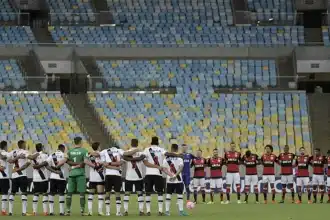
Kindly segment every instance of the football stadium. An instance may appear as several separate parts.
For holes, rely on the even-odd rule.
[[[318,220],[327,218],[330,204],[330,94],[330,30],[329,3],[325,0],[298,1],[294,0],[0,0],[0,173],[1,219],[43,217],[56,220],[62,217],[73,219],[84,218],[123,218],[132,219],[165,217],[194,219],[263,220]]]

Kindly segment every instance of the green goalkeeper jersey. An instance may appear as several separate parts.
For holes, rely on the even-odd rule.
[[[78,163],[83,163],[86,158],[88,158],[88,152],[86,149],[82,148],[73,148],[69,150],[68,149],[67,155],[67,159],[70,161]],[[69,175],[70,177],[77,176],[85,175],[85,169],[84,167],[78,168],[74,168],[72,166]]]

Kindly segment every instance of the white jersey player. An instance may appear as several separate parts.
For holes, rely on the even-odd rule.
[[[144,216],[144,201],[142,192],[143,190],[143,170],[144,166],[143,164],[143,160],[145,157],[145,155],[137,149],[138,145],[138,140],[136,139],[132,139],[131,142],[131,147],[133,147],[127,151],[130,153],[135,153],[131,156],[124,156],[124,160],[126,161],[126,172],[125,185],[124,208],[124,215],[127,216],[128,214],[128,208],[130,193],[133,192],[133,185],[135,188],[135,192],[137,193],[138,197],[138,201],[140,216]]]
[[[38,202],[40,193],[41,194],[43,194],[42,203],[44,216],[48,216],[48,194],[47,196],[49,182],[48,181],[49,173],[48,175],[48,170],[46,169],[48,156],[47,154],[43,152],[44,148],[42,144],[38,143],[37,145],[36,143],[36,149],[37,153],[34,154],[29,157],[32,162],[33,166],[33,190],[34,194],[33,199],[33,215],[37,215]]]
[[[170,214],[171,197],[173,193],[177,193],[177,202],[179,209],[179,213],[182,217],[188,215],[184,212],[183,207],[183,191],[184,187],[182,175],[181,173],[183,169],[183,159],[179,157],[166,157],[163,162],[163,166],[167,169],[169,169],[173,176],[171,176],[167,175],[166,180],[167,185],[166,186],[166,196],[165,211],[165,215],[169,216]],[[171,152],[176,153],[178,152],[178,145],[176,144],[172,144],[171,148]]]
[[[6,141],[1,141],[0,146],[0,193],[2,194],[1,213],[3,216],[7,215],[7,211],[8,195],[10,186],[10,182],[9,177],[10,179],[9,172],[9,166],[7,160],[8,160],[7,143]]]
[[[28,159],[29,153],[26,149],[26,142],[22,140],[18,141],[18,149],[11,151],[8,156],[8,162],[14,165],[13,167],[12,178],[12,184],[11,193],[9,197],[9,215],[11,216],[13,212],[13,208],[15,195],[19,190],[21,191],[22,209],[22,215],[25,216],[27,215],[27,194],[28,180],[26,170],[29,166],[31,164],[29,160]]]
[[[54,197],[55,195],[59,195],[59,210],[60,216],[64,216],[64,206],[65,198],[64,194],[66,189],[67,182],[66,184],[66,177],[63,175],[67,172],[64,171],[66,171],[64,166],[57,168],[59,161],[63,161],[65,157],[64,153],[65,151],[65,146],[62,144],[60,144],[57,150],[48,157],[47,162],[48,164],[46,168],[52,173],[50,173],[50,177],[49,204],[49,215],[53,216],[54,214]]]

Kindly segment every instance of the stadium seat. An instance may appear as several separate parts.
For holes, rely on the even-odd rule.
[[[17,15],[15,12],[15,11],[11,5],[10,6],[10,1],[1,1],[0,4],[0,21],[2,21],[7,22],[12,21],[16,19]]]
[[[178,94],[120,94],[89,93],[89,99],[107,130],[121,147],[127,147],[131,138],[138,138],[141,146],[145,147],[149,145],[151,136],[159,136],[164,147],[169,147],[169,138],[176,138],[180,144],[185,143],[196,149],[201,147],[205,153],[209,155],[215,147],[221,148],[226,147],[233,141],[243,150],[247,148],[260,154],[266,144],[272,144],[276,153],[280,152],[285,144],[289,144],[291,152],[296,152],[302,145],[311,153],[311,142],[309,130],[306,97],[306,93],[248,93],[220,94],[209,92],[184,92],[186,88],[178,89]]]
[[[11,45],[16,47],[21,46],[25,46],[32,43],[37,43],[37,42],[30,27],[26,26],[0,26],[0,46],[5,44],[6,45]]]
[[[200,85],[204,86],[227,87],[247,87],[248,85],[261,86],[277,86],[276,78],[277,77],[275,60],[116,60],[106,61],[98,60],[97,63],[99,70],[103,75],[109,87],[122,87],[127,88],[136,87],[140,88],[151,87],[175,87],[183,85],[190,85],[197,88]]]
[[[10,88],[11,89],[18,89],[23,88],[26,84],[24,79],[23,74],[16,60],[12,59],[10,60],[0,60],[0,89],[2,90]]]
[[[27,141],[29,149],[34,149],[34,145],[39,142],[43,143],[49,151],[52,148],[56,149],[59,144],[64,144],[67,146],[71,146],[73,138],[76,136],[80,136],[85,139],[77,123],[66,106],[60,94],[48,94],[7,93],[0,93],[0,139],[9,141],[9,148],[13,149],[17,147],[16,145],[17,141],[23,139]],[[84,141],[85,148],[87,145],[86,141]]]

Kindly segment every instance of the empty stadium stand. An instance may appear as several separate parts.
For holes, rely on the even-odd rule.
[[[10,1],[1,1],[0,4],[0,21],[5,22],[12,21],[16,19],[16,14],[11,5],[10,6]]]
[[[0,26],[0,45],[5,45],[5,44],[9,45],[18,46],[26,46],[29,44],[33,43],[37,43],[33,34],[30,27],[24,26]]]
[[[97,63],[99,69],[103,74],[107,82],[109,87],[137,88],[154,87],[174,87],[182,85],[190,85],[197,88],[200,86],[231,87],[276,86],[277,82],[277,77],[275,60],[213,60],[208,60],[116,60],[106,61],[98,60]]]
[[[26,84],[24,78],[23,74],[16,60],[12,59],[8,60],[0,60],[0,88],[1,90],[14,89],[19,89],[25,87]]]
[[[176,138],[179,143],[185,143],[192,146],[194,150],[200,147],[209,155],[214,147],[227,147],[231,141],[235,141],[241,148],[248,148],[259,153],[263,152],[264,145],[272,143],[277,154],[286,143],[291,147],[291,151],[295,152],[302,146],[311,152],[311,143],[306,98],[306,94],[302,92],[285,93],[281,92],[269,93],[240,93],[230,94],[202,93],[180,91],[176,94],[158,94],[124,93],[114,94],[90,93],[89,98],[105,127],[120,146],[128,146],[130,139],[135,137],[139,139],[142,146],[148,146],[151,136],[158,135],[163,142],[164,147],[168,147],[170,138]]]
[[[28,146],[30,149],[34,149],[34,145],[39,142],[44,143],[48,150],[52,148],[56,149],[57,145],[61,143],[71,147],[72,143],[72,139],[76,136],[84,136],[76,122],[70,113],[61,96],[59,93],[51,94],[25,93],[10,92],[6,93],[0,93],[0,128],[1,132],[0,139],[9,141],[10,148],[16,148],[17,141],[22,139],[27,140]],[[86,139],[85,139],[84,145],[86,148]]]

